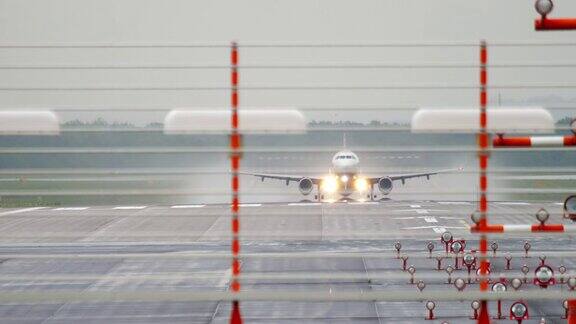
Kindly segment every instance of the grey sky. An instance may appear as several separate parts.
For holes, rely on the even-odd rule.
[[[574,41],[576,32],[537,33],[533,29],[534,10],[532,0],[499,0],[477,1],[449,0],[343,1],[339,0],[241,1],[195,1],[105,0],[93,1],[65,0],[0,0],[0,42],[8,43],[145,42],[207,42],[236,40],[240,42],[295,41],[380,42],[397,41],[477,41],[482,38],[492,41],[516,40],[527,41]],[[98,86],[131,85],[151,86],[192,85],[227,85],[227,71],[6,71],[0,72],[0,86],[58,86],[75,85]],[[170,50],[148,49],[110,50],[94,49],[72,50],[0,49],[0,63],[5,64],[201,64],[206,63],[227,64],[228,50]],[[369,85],[431,83],[472,83],[477,81],[477,71],[473,69],[442,71],[430,70],[248,71],[242,75],[242,84],[290,85],[307,84]],[[477,91],[385,91],[351,91],[343,92],[311,91],[251,92],[242,94],[242,105],[291,106],[324,104],[443,105],[476,105]],[[108,105],[225,106],[229,103],[226,92],[0,92],[0,106],[5,108],[34,106],[38,107]],[[301,50],[245,49],[240,60],[244,63],[345,62],[474,62],[477,57],[477,48],[465,49],[407,49]],[[493,70],[490,81],[494,83],[526,83],[537,82],[576,83],[573,69],[531,69],[515,70]],[[576,57],[576,47],[543,49],[523,48],[490,50],[490,62],[533,61],[569,61]],[[504,101],[524,101],[528,98],[545,97],[544,101],[564,101],[574,99],[573,90],[547,90],[533,92],[513,90],[501,91]],[[576,1],[557,0],[554,16],[576,16]],[[118,113],[113,116],[121,120],[151,121],[160,115]],[[397,114],[361,114],[364,119],[394,119]],[[325,118],[349,118],[350,114],[331,115],[325,114]],[[95,113],[81,116],[89,119],[100,114],[109,118],[111,114]],[[552,94],[560,97],[548,99]],[[68,119],[77,115],[67,114]]]

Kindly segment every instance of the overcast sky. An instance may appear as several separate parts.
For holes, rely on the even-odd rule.
[[[270,0],[248,1],[101,0],[95,1],[69,0],[0,0],[0,43],[62,43],[215,42],[235,40],[240,42],[325,41],[349,42],[477,41],[483,38],[489,41],[576,41],[576,32],[534,32],[533,21],[536,16],[532,0],[436,0],[347,0]],[[227,49],[183,49],[177,50],[155,49],[81,49],[0,49],[0,64],[227,64],[228,56]],[[4,70],[0,73],[0,86],[126,86],[227,85],[228,75],[226,70],[206,71],[34,71]],[[242,94],[242,104],[251,106],[348,105],[476,105],[477,91],[384,91],[256,91]],[[229,97],[224,92],[7,92],[1,91],[0,106],[4,108],[25,107],[92,106],[227,106]],[[241,76],[242,84],[275,85],[330,84],[347,85],[371,85],[433,83],[477,83],[477,71],[473,69],[440,71],[436,70],[379,70],[352,71],[248,71]],[[352,63],[383,62],[474,62],[477,58],[477,49],[411,49],[302,49],[296,50],[246,49],[241,52],[241,63],[347,62]],[[512,83],[551,82],[569,84],[576,83],[574,69],[550,69],[497,70],[492,72],[490,81],[494,83]],[[529,48],[493,49],[490,62],[535,61],[576,61],[576,49],[571,47],[541,49]],[[533,92],[510,90],[498,91],[504,102],[523,102],[541,98],[545,101],[571,101],[573,89],[565,90],[546,89]],[[576,16],[576,2],[571,0],[557,0],[553,16]],[[114,119],[145,122],[159,118],[158,114],[115,113]],[[365,119],[394,119],[395,115],[367,113],[358,115]],[[325,114],[326,119],[349,118],[352,114]],[[112,118],[110,114],[94,113],[81,117],[90,118],[100,115]],[[493,92],[489,95],[494,100],[499,95]],[[77,115],[67,114],[66,119]]]

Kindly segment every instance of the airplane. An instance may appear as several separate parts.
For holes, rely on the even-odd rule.
[[[315,185],[317,188],[317,193],[313,198],[319,201],[323,201],[326,196],[335,194],[339,195],[345,199],[356,193],[373,201],[378,198],[374,191],[375,184],[382,196],[389,195],[394,186],[394,182],[399,181],[404,185],[407,179],[425,177],[429,180],[432,175],[457,171],[461,171],[463,168],[440,170],[430,172],[389,175],[385,175],[378,177],[364,177],[359,169],[360,160],[357,155],[350,150],[346,149],[346,138],[344,134],[343,141],[343,149],[336,153],[332,159],[332,166],[329,170],[329,175],[322,177],[310,177],[298,175],[292,175],[240,172],[240,174],[254,176],[260,178],[262,182],[266,179],[273,179],[285,181],[287,186],[292,182],[297,182],[301,194],[305,196],[311,194]]]

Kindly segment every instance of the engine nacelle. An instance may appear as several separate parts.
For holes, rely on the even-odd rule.
[[[380,192],[384,195],[385,195],[389,194],[392,191],[393,187],[393,181],[388,177],[383,177],[378,180],[378,188]]]
[[[311,193],[313,189],[313,181],[309,178],[304,178],[300,180],[298,186],[300,191],[303,195],[307,195]]]

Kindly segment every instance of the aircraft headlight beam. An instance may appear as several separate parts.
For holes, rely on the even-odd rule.
[[[369,188],[369,184],[367,180],[363,178],[357,178],[354,183],[355,189],[361,192],[367,191]]]
[[[347,183],[349,179],[350,178],[346,175],[344,175],[340,177],[341,181],[345,183]]]
[[[321,183],[321,188],[323,192],[329,193],[333,193],[337,191],[338,189],[338,182],[336,177],[332,176],[326,176]]]

